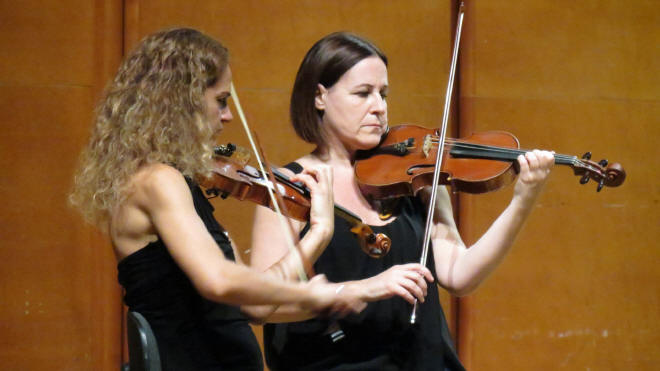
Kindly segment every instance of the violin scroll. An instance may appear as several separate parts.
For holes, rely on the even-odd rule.
[[[622,166],[618,163],[608,164],[607,160],[603,159],[598,162],[591,161],[591,152],[586,152],[582,157],[582,161],[575,158],[570,165],[573,169],[575,175],[581,176],[580,180],[580,184],[586,184],[591,179],[597,182],[597,192],[600,192],[604,186],[613,187],[621,185],[624,181],[626,177],[626,173]]]
[[[370,247],[367,254],[374,258],[381,258],[389,252],[391,245],[391,239],[386,235],[382,233],[379,233],[375,235],[374,241],[367,241],[367,247]],[[373,232],[369,237],[374,237]]]
[[[386,235],[382,233],[375,234],[368,225],[360,223],[355,223],[351,229],[351,232],[358,236],[358,241],[362,251],[372,258],[381,258],[389,252],[391,245],[391,239]]]

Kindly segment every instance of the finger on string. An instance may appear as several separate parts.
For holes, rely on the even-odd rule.
[[[291,179],[293,181],[299,181],[300,177],[306,176],[314,180],[317,184],[320,180],[320,174],[316,171],[312,169],[306,169],[299,173],[294,175]]]
[[[539,159],[539,150],[535,149],[533,151],[529,152],[526,153],[526,157],[529,163],[529,168],[534,170],[538,169],[540,164]]]
[[[527,159],[523,154],[519,155],[517,159],[520,166],[520,173],[523,174],[529,172],[529,164]]]
[[[545,151],[546,157],[546,168],[549,169],[553,167],[555,162],[555,151]]]
[[[318,168],[314,167],[309,167],[304,169],[303,169],[302,173],[312,175],[313,177],[317,177],[320,172]]]
[[[311,194],[317,188],[318,182],[312,176],[305,174],[300,173],[289,179],[293,182],[299,182],[303,183],[308,190],[309,190]]]

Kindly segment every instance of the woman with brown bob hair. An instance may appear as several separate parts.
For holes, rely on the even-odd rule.
[[[318,84],[327,87],[333,86],[345,72],[364,58],[378,56],[386,67],[388,63],[386,55],[373,44],[355,35],[348,33],[337,33],[326,38],[315,46],[314,52],[308,52],[300,67],[296,77],[290,103],[290,119],[297,134],[305,141],[319,145],[324,142],[323,132],[321,128],[322,121],[319,119],[323,112],[317,108],[314,103],[318,89]]]
[[[321,164],[333,167],[334,201],[358,216],[377,233],[383,233],[391,237],[391,250],[382,259],[374,259],[361,252],[350,231],[350,225],[337,217],[335,221],[335,233],[325,249],[309,256],[316,272],[325,274],[331,281],[344,282],[344,291],[357,297],[368,298],[374,295],[390,296],[385,300],[370,303],[363,312],[340,319],[337,323],[346,336],[336,342],[328,337],[329,319],[315,318],[306,321],[265,325],[264,344],[268,366],[273,370],[463,370],[453,346],[436,289],[430,288],[425,301],[418,306],[416,324],[410,324],[412,295],[401,295],[402,288],[412,286],[416,273],[401,268],[420,260],[430,191],[424,188],[416,197],[401,197],[386,214],[377,202],[362,196],[352,168],[360,151],[375,148],[388,131],[386,98],[388,93],[387,58],[374,44],[352,33],[340,32],[326,36],[313,45],[300,65],[293,89],[290,109],[293,126],[301,138],[316,145],[314,151],[289,164],[282,171],[292,175]],[[473,291],[503,259],[532,209],[554,163],[553,154],[535,150],[518,158],[520,173],[511,202],[480,240],[468,249],[463,242],[455,224],[449,195],[445,187],[439,187],[427,267],[432,277],[423,276],[429,281],[434,281],[454,295],[464,295]],[[272,212],[264,208],[257,208],[253,230],[263,234],[254,237],[252,249],[252,265],[267,267],[288,255],[282,236],[275,231],[276,220]],[[296,231],[305,237],[309,230],[308,223],[292,221]]]
[[[226,101],[230,98],[231,73],[227,49],[218,42],[196,30],[181,28],[158,32],[145,38],[123,62],[98,106],[89,144],[82,153],[71,201],[87,219],[109,235],[118,263],[118,278],[125,291],[124,300],[130,310],[140,312],[152,327],[158,344],[163,370],[263,370],[261,352],[244,314],[259,315],[261,308],[248,306],[290,304],[315,313],[322,311],[340,314],[363,309],[364,303],[342,294],[338,284],[329,284],[321,275],[304,284],[283,280],[281,272],[294,271],[299,263],[295,258],[281,260],[265,274],[234,263],[234,250],[226,232],[213,217],[213,208],[197,185],[210,174],[214,166],[213,149],[217,135],[233,118]],[[332,209],[332,171],[323,166],[308,170],[293,180],[303,182],[312,192],[311,231],[300,242],[301,247],[326,245],[334,228]]]

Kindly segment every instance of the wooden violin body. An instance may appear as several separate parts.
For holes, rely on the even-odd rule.
[[[311,196],[309,191],[303,184],[291,182],[285,174],[273,169],[273,182],[256,169],[246,164],[248,160],[236,161],[230,158],[236,147],[230,144],[216,148],[216,166],[209,178],[203,179],[200,183],[206,190],[207,195],[214,197],[219,196],[223,198],[231,197],[243,201],[250,201],[273,210],[274,206],[268,192],[269,188],[278,194],[284,205],[280,206],[285,216],[301,221],[308,221],[311,209]],[[336,204],[334,210],[336,215],[340,216],[350,224],[351,230],[358,238],[358,242],[362,250],[371,257],[380,258],[389,252],[391,245],[391,241],[389,237],[381,233],[377,234],[356,215]]]
[[[210,178],[205,179],[201,184],[206,190],[207,195],[212,196],[231,197],[243,201],[249,201],[272,209],[273,205],[268,193],[268,187],[272,186],[268,179],[264,179],[258,170],[248,165],[241,165],[224,157],[216,157],[216,166]],[[309,195],[301,188],[292,183],[277,182],[274,186],[285,204],[286,216],[302,221],[308,220],[311,206]]]
[[[420,189],[432,184],[438,145],[438,130],[412,125],[399,125],[391,128],[378,147],[359,154],[355,167],[355,172],[361,191],[366,195],[375,199],[382,199],[416,194]],[[517,138],[510,133],[498,131],[475,133],[469,137],[457,139],[446,138],[439,184],[449,184],[454,191],[460,191],[470,193],[482,193],[496,190],[512,182],[518,173],[517,157],[527,151],[520,150]],[[622,184],[625,178],[625,172],[619,163],[607,166],[606,159],[598,163],[589,160],[591,154],[586,154],[582,160],[574,156],[555,154],[555,164],[572,166],[576,175],[580,175],[582,184],[593,178],[598,184],[598,192],[604,186],[614,187]]]

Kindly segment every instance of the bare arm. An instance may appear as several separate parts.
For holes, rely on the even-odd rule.
[[[306,223],[289,218],[283,217],[288,225],[283,227],[278,215],[266,207],[257,207],[253,223],[251,265],[256,269],[276,276],[282,279],[293,280],[299,278],[299,271],[304,265],[307,275],[311,273],[311,266],[318,258],[329,242],[334,228],[334,206],[332,198],[332,171],[330,167],[324,166],[307,170],[301,174],[295,175],[285,168],[280,170],[290,177],[292,181],[302,181],[310,191],[312,204],[310,212],[310,227],[308,231],[295,247],[296,251],[292,251],[288,241],[296,240]],[[286,322],[311,318],[315,315],[295,305],[287,305],[282,307],[270,306],[242,306],[243,312],[259,323],[267,318],[272,322]]]
[[[336,285],[324,284],[322,277],[306,284],[287,282],[234,263],[226,259],[196,213],[188,186],[179,172],[167,165],[153,165],[143,178],[137,184],[129,202],[134,202],[136,207],[147,215],[157,233],[162,239],[175,261],[189,278],[200,294],[210,300],[237,305],[242,304],[274,304],[295,303],[315,311],[330,307],[336,297]]]
[[[373,301],[383,299],[398,295],[412,303],[416,297],[423,302],[427,288],[426,281],[434,281],[430,271],[418,264],[407,264],[393,267],[374,277],[357,281],[343,282],[341,294],[346,298],[363,301]],[[286,245],[286,241],[276,216],[271,210],[259,206],[254,217],[251,265],[258,269],[276,273],[281,277],[289,279],[296,279],[292,266],[293,258]],[[249,315],[263,320],[267,317],[270,322],[303,320],[312,317],[311,313],[303,311],[293,305],[279,308],[273,314],[274,308],[243,308]],[[310,221],[310,229],[300,243],[300,250],[305,261],[312,265],[322,253],[329,241],[325,241],[321,244],[314,239],[307,239],[308,235],[313,234],[317,224],[313,205]],[[295,234],[298,235],[305,225],[303,222],[291,220]],[[323,178],[317,176],[316,178],[320,184]],[[334,221],[334,214],[329,215]],[[316,197],[313,192],[313,202]]]
[[[334,205],[332,195],[332,169],[326,165],[306,170],[302,174],[293,175],[288,169],[282,169],[282,173],[288,173],[291,181],[302,181],[311,194],[310,228],[303,238],[295,245],[291,245],[290,241],[296,241],[305,223],[294,219],[281,216],[285,225],[276,213],[265,207],[257,207],[253,224],[251,265],[257,269],[275,274],[282,278],[289,279],[299,278],[298,272],[303,264],[308,270],[314,261],[318,258],[331,239],[334,228]]]
[[[554,163],[554,158],[551,152],[536,150],[518,158],[521,169],[514,191],[512,201],[481,238],[471,248],[466,248],[458,233],[451,209],[451,204],[447,190],[443,187],[439,189],[436,207],[435,223],[432,238],[436,269],[439,283],[453,294],[460,296],[471,292],[495,269],[506,255],[530,213],[536,200],[542,189]]]

